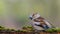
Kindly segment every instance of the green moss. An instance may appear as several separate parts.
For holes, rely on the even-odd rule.
[[[15,29],[10,29],[11,31],[15,31]]]
[[[53,32],[53,30],[52,29],[48,29],[45,31],[49,32]]]
[[[21,32],[21,30],[16,30],[16,32]]]
[[[28,33],[29,32],[33,31],[33,27],[31,26],[23,26],[22,28],[25,32],[25,29]]]
[[[60,32],[60,28],[49,28],[51,29],[47,29],[46,32]]]

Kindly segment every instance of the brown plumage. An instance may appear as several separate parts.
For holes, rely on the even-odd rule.
[[[33,20],[36,22],[40,22],[40,25],[47,25],[43,20],[45,19],[41,17],[39,17]]]

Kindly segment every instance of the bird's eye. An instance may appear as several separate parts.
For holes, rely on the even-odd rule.
[[[34,18],[30,17],[28,17],[32,20]]]

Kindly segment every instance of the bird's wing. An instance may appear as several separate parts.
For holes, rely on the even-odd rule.
[[[48,22],[45,20],[44,20],[46,24],[47,24],[49,28],[52,28],[52,25]]]

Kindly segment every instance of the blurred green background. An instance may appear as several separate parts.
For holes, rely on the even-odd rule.
[[[34,12],[39,12],[41,16],[45,18],[51,23],[55,26],[58,27],[60,27],[60,0],[0,0],[0,25],[2,25],[8,28],[10,28],[21,29],[19,28],[25,25],[30,25],[29,22],[30,22],[29,15]]]

